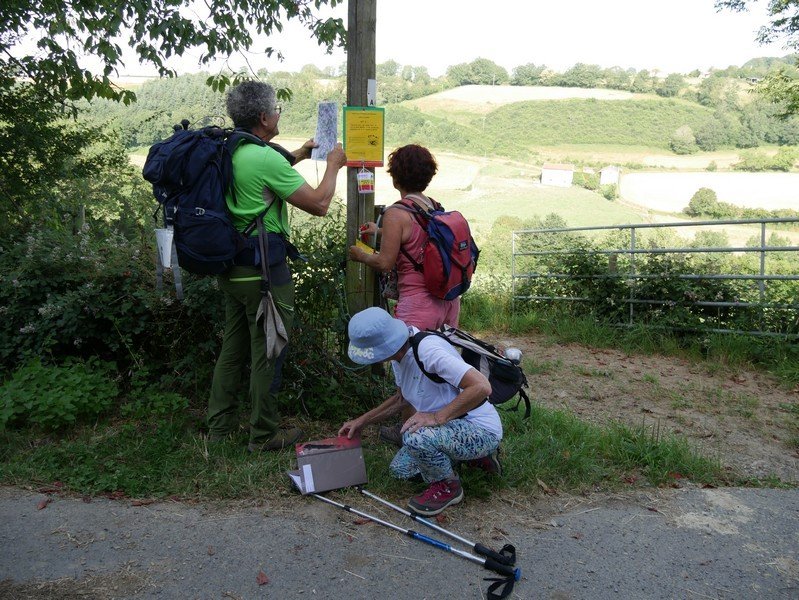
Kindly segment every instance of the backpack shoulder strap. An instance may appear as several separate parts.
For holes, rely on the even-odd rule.
[[[415,360],[423,374],[429,379],[436,383],[445,383],[444,379],[437,375],[433,374],[426,370],[419,356],[419,343],[425,338],[431,335],[442,337],[436,331],[421,331],[411,336],[410,340]]]
[[[397,208],[411,213],[414,219],[425,233],[427,230],[427,214],[411,201],[404,198],[386,207],[382,211],[378,221],[378,227],[386,210],[393,208]],[[423,272],[423,265],[417,261],[400,245],[399,251],[409,260],[415,271]]]
[[[226,139],[226,144],[228,151],[232,154],[241,142],[253,143],[263,147],[268,144],[262,140],[248,130],[240,128],[236,128],[229,132]]]

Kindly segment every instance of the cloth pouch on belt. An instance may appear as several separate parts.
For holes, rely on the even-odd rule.
[[[267,232],[269,258],[268,262],[271,281],[274,285],[282,285],[291,281],[291,274],[287,262],[287,242],[281,234]],[[247,238],[245,249],[239,252],[234,259],[234,264],[238,266],[260,266],[260,253],[258,235]]]

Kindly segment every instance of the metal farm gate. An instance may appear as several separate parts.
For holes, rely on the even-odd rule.
[[[695,331],[743,333],[797,338],[799,334],[799,237],[796,231],[799,217],[737,220],[661,223],[514,231],[512,235],[512,279],[514,308],[523,303],[568,304],[625,326],[643,325]],[[729,245],[729,235],[747,236],[745,242]]]

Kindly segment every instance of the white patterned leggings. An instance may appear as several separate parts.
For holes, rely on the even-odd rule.
[[[483,428],[464,419],[455,419],[441,426],[435,427],[422,427],[414,433],[404,432],[403,437],[403,446],[396,454],[390,465],[391,474],[400,479],[409,479],[419,474],[428,483],[444,479],[452,474],[454,465],[458,462],[481,458],[490,454],[499,446],[500,440],[497,436]]]

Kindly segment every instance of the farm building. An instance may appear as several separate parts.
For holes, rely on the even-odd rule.
[[[541,178],[541,185],[547,185],[565,187],[570,187],[572,184],[574,170],[574,166],[569,164],[546,163],[542,165]]]
[[[607,166],[600,170],[600,185],[615,185],[619,183],[620,172],[620,168],[616,166],[610,165],[612,166]]]

